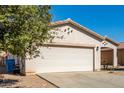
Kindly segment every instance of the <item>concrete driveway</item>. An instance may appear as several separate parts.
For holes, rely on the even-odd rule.
[[[124,76],[116,75],[111,73],[105,72],[66,72],[62,73],[46,73],[38,74],[38,77],[39,75],[42,79],[43,78],[48,81],[61,88],[124,88]]]

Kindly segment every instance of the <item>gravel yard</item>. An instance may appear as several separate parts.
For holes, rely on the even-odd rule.
[[[117,71],[111,74],[117,75],[124,76],[124,71]]]
[[[35,75],[22,76],[18,75],[11,75],[5,74],[5,79],[4,83],[0,81],[0,87],[3,88],[55,88],[55,86],[41,78]]]

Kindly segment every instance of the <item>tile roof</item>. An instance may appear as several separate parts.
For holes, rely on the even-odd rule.
[[[120,42],[119,47],[118,45],[118,49],[124,49],[124,42]]]

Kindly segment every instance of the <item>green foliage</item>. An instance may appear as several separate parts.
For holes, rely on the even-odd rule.
[[[51,36],[48,31],[49,31],[49,29],[48,25],[51,20],[51,15],[49,14],[50,6],[0,6],[0,49],[4,51],[12,53],[13,55],[17,55],[21,57],[24,57],[26,53],[27,53],[31,55],[36,55],[34,54],[39,53],[37,49],[38,49],[39,46],[44,45],[42,44],[51,38]]]

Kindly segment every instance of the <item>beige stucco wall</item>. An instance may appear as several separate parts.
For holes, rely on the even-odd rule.
[[[64,35],[64,38],[62,39],[55,38],[53,41],[53,42],[57,42],[72,43],[78,43],[85,44],[89,44],[98,45],[96,44],[100,45],[100,42],[97,40],[87,33],[84,32],[86,31],[83,31],[80,29],[74,26],[69,24],[70,25],[63,25],[58,27],[59,30],[57,31],[61,32],[57,35],[61,36],[59,35]],[[70,28],[70,30],[73,30],[73,32],[69,34],[66,33],[69,31],[65,32],[63,31],[66,29],[67,29]],[[55,31],[54,29],[53,31]]]

